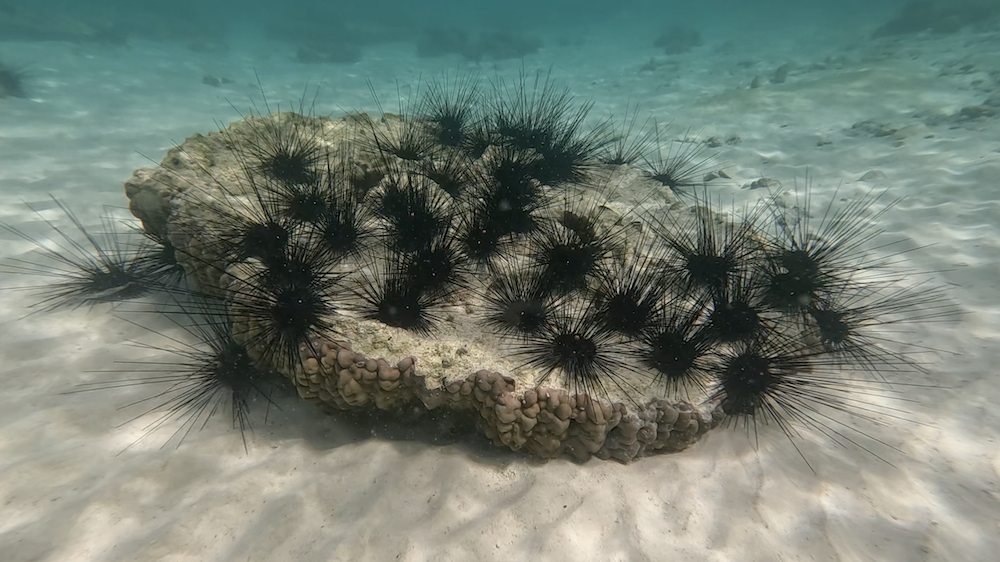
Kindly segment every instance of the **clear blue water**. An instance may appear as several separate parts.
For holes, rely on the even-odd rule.
[[[22,203],[45,203],[49,193],[68,202],[88,225],[97,225],[104,206],[126,206],[121,184],[138,168],[151,167],[175,144],[235,120],[263,96],[282,110],[318,86],[317,114],[375,111],[369,83],[388,111],[396,111],[396,93],[449,71],[511,80],[523,70],[548,72],[581,100],[593,100],[595,121],[641,104],[642,115],[673,124],[671,132],[718,139],[718,162],[733,175],[717,192],[740,203],[758,200],[761,192],[744,187],[767,176],[791,188],[810,175],[824,196],[884,187],[905,198],[879,225],[919,250],[905,256],[916,270],[934,272],[966,314],[955,326],[919,325],[900,336],[943,352],[905,391],[905,407],[920,423],[878,423],[866,431],[889,445],[892,466],[818,437],[801,441],[818,472],[811,472],[775,427],[759,447],[741,432],[716,432],[690,450],[622,465],[603,461],[534,463],[456,431],[443,443],[411,431],[343,422],[293,398],[258,427],[247,452],[223,415],[176,450],[154,441],[119,454],[143,432],[127,405],[145,396],[141,390],[63,395],[65,389],[142,352],[121,342],[144,337],[105,308],[25,316],[22,276],[0,274],[0,558],[7,560],[522,560],[642,560],[687,559],[990,560],[997,550],[1000,412],[995,368],[1000,330],[995,281],[1000,272],[1000,124],[986,103],[1000,91],[1000,1],[710,1],[305,2],[73,2],[0,0],[0,65],[24,82],[0,101],[0,221],[37,233],[43,225]],[[8,263],[33,249],[6,230],[0,234],[0,261]],[[790,69],[785,82],[771,79],[786,62]]]

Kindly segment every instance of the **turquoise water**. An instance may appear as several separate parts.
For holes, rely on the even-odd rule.
[[[88,227],[99,228],[102,213],[129,220],[122,185],[137,168],[151,168],[190,135],[209,133],[263,105],[288,110],[306,91],[318,116],[377,111],[370,87],[388,112],[396,112],[397,99],[447,73],[483,76],[484,85],[540,71],[593,105],[588,125],[639,105],[641,118],[670,124],[668,140],[711,139],[715,195],[738,206],[762,199],[761,179],[794,191],[809,179],[818,198],[848,201],[875,188],[904,199],[877,222],[885,237],[903,241],[907,268],[931,274],[962,314],[951,322],[907,325],[890,336],[929,349],[926,367],[895,388],[904,416],[882,415],[874,424],[854,416],[887,463],[849,443],[844,448],[814,431],[797,440],[811,467],[775,426],[763,429],[758,442],[741,431],[714,430],[687,451],[620,464],[601,460],[542,462],[495,447],[456,420],[344,419],[290,396],[279,396],[244,444],[224,413],[176,446],[168,431],[134,445],[149,421],[133,403],[149,395],[141,386],[64,395],[97,377],[128,377],[126,363],[164,357],[127,341],[163,346],[164,340],[127,322],[108,305],[26,315],[31,298],[17,288],[41,282],[2,270],[0,284],[0,558],[7,560],[666,560],[682,556],[694,560],[990,560],[999,545],[1000,392],[995,369],[1000,329],[995,282],[1000,271],[1000,55],[1000,2],[958,2],[536,2],[518,1],[476,6],[465,3],[176,2],[156,7],[134,2],[0,2],[0,67],[20,83],[0,99],[0,220],[52,245],[62,242],[39,217],[69,229],[48,195],[64,200]],[[5,230],[0,235],[0,264],[37,256],[37,247]],[[152,313],[137,322],[172,337],[186,335]],[[893,254],[874,243],[872,256]]]

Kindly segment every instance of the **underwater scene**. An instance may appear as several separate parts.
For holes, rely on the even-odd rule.
[[[318,2],[0,1],[0,561],[652,561],[684,560],[993,561],[1000,550],[1000,116],[1000,0],[702,1]]]

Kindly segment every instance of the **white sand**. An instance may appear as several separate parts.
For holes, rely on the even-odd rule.
[[[866,43],[860,30],[856,37],[766,37],[738,42],[733,50],[715,52],[713,44],[679,59],[679,70],[639,71],[655,52],[651,49],[615,50],[596,43],[567,49],[551,48],[525,62],[529,69],[553,66],[555,76],[582,98],[595,100],[597,116],[636,101],[680,132],[691,126],[703,136],[741,136],[742,143],[719,149],[732,182],[715,184],[718,193],[744,202],[760,195],[737,187],[765,175],[789,186],[811,174],[817,194],[851,196],[871,187],[856,180],[871,169],[886,174],[880,185],[907,199],[879,222],[891,238],[904,238],[910,246],[934,244],[909,256],[916,268],[936,271],[966,315],[954,323],[911,326],[906,340],[951,352],[931,359],[930,374],[912,377],[905,393],[916,422],[862,428],[901,450],[877,449],[894,467],[852,447],[842,448],[809,435],[799,444],[816,469],[814,475],[775,428],[763,430],[759,450],[739,431],[717,430],[689,451],[623,465],[595,460],[580,466],[563,460],[542,464],[478,444],[380,438],[383,427],[359,428],[287,399],[249,439],[249,453],[221,415],[175,449],[162,432],[119,455],[142,432],[143,420],[127,423],[142,408],[118,409],[149,394],[142,388],[64,395],[82,381],[129,376],[91,371],[123,368],[112,362],[158,355],[121,344],[126,338],[161,343],[99,308],[24,317],[25,296],[16,290],[0,292],[0,560],[94,560],[603,560],[995,560],[1000,547],[1000,385],[995,364],[1000,355],[1000,119],[927,127],[911,116],[916,111],[956,112],[987,97],[972,84],[1000,66],[999,38],[962,35],[885,47]],[[307,80],[323,79],[319,109],[371,108],[365,77],[390,101],[395,81],[468,66],[450,60],[420,61],[393,45],[371,49],[357,66],[306,66],[288,62],[283,51],[269,56],[203,55],[141,43],[130,49],[8,42],[3,56],[32,64],[32,100],[0,100],[0,220],[29,230],[40,227],[21,203],[56,194],[92,223],[103,204],[125,205],[121,184],[135,168],[150,165],[136,150],[158,161],[172,142],[236,117],[226,100],[244,108],[256,66],[272,100],[294,100]],[[909,129],[903,140],[844,132],[865,118]],[[785,84],[746,89],[752,78],[789,61],[797,64]],[[0,236],[0,260],[31,249],[4,231]],[[976,65],[974,74],[939,75],[954,61]],[[200,84],[205,73],[235,80],[219,90]],[[843,57],[834,69],[807,71],[830,54]],[[0,287],[22,285],[32,280],[3,276]],[[736,66],[743,59],[757,61],[756,69]],[[502,73],[516,72],[517,63],[503,63]]]

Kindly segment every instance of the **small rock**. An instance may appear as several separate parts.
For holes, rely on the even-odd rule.
[[[772,189],[781,189],[781,183],[775,179],[769,178],[761,178],[742,186],[741,189],[759,189],[763,188]]]
[[[922,111],[914,114],[914,117],[922,120],[928,127],[945,124],[950,121],[951,115],[943,110],[937,109],[932,109],[930,110]]]
[[[728,173],[721,169],[720,170],[710,171],[703,177],[703,181],[706,182],[721,178],[726,179],[731,179],[731,177]]]
[[[870,170],[861,176],[858,181],[861,181],[873,183],[881,181],[886,179],[886,175],[882,171],[878,170]]]
[[[922,123],[915,123],[902,127],[894,132],[891,136],[896,140],[901,141],[913,137],[925,137],[931,134],[930,130]]]
[[[884,123],[878,123],[871,119],[857,122],[851,128],[849,133],[854,135],[861,134],[866,134],[877,138],[891,136],[898,129]]]
[[[788,72],[790,68],[790,64],[786,63],[778,67],[770,77],[770,82],[774,84],[781,84],[786,81]]]
[[[750,87],[752,89],[756,89],[760,87],[762,83],[761,77],[758,75],[756,76],[755,76],[751,82]]]
[[[970,120],[994,116],[997,112],[997,108],[985,105],[964,106],[959,112],[958,117],[961,120]]]
[[[657,70],[658,66],[657,62],[654,58],[650,58],[648,62],[641,66],[639,70],[641,72],[652,72]]]

